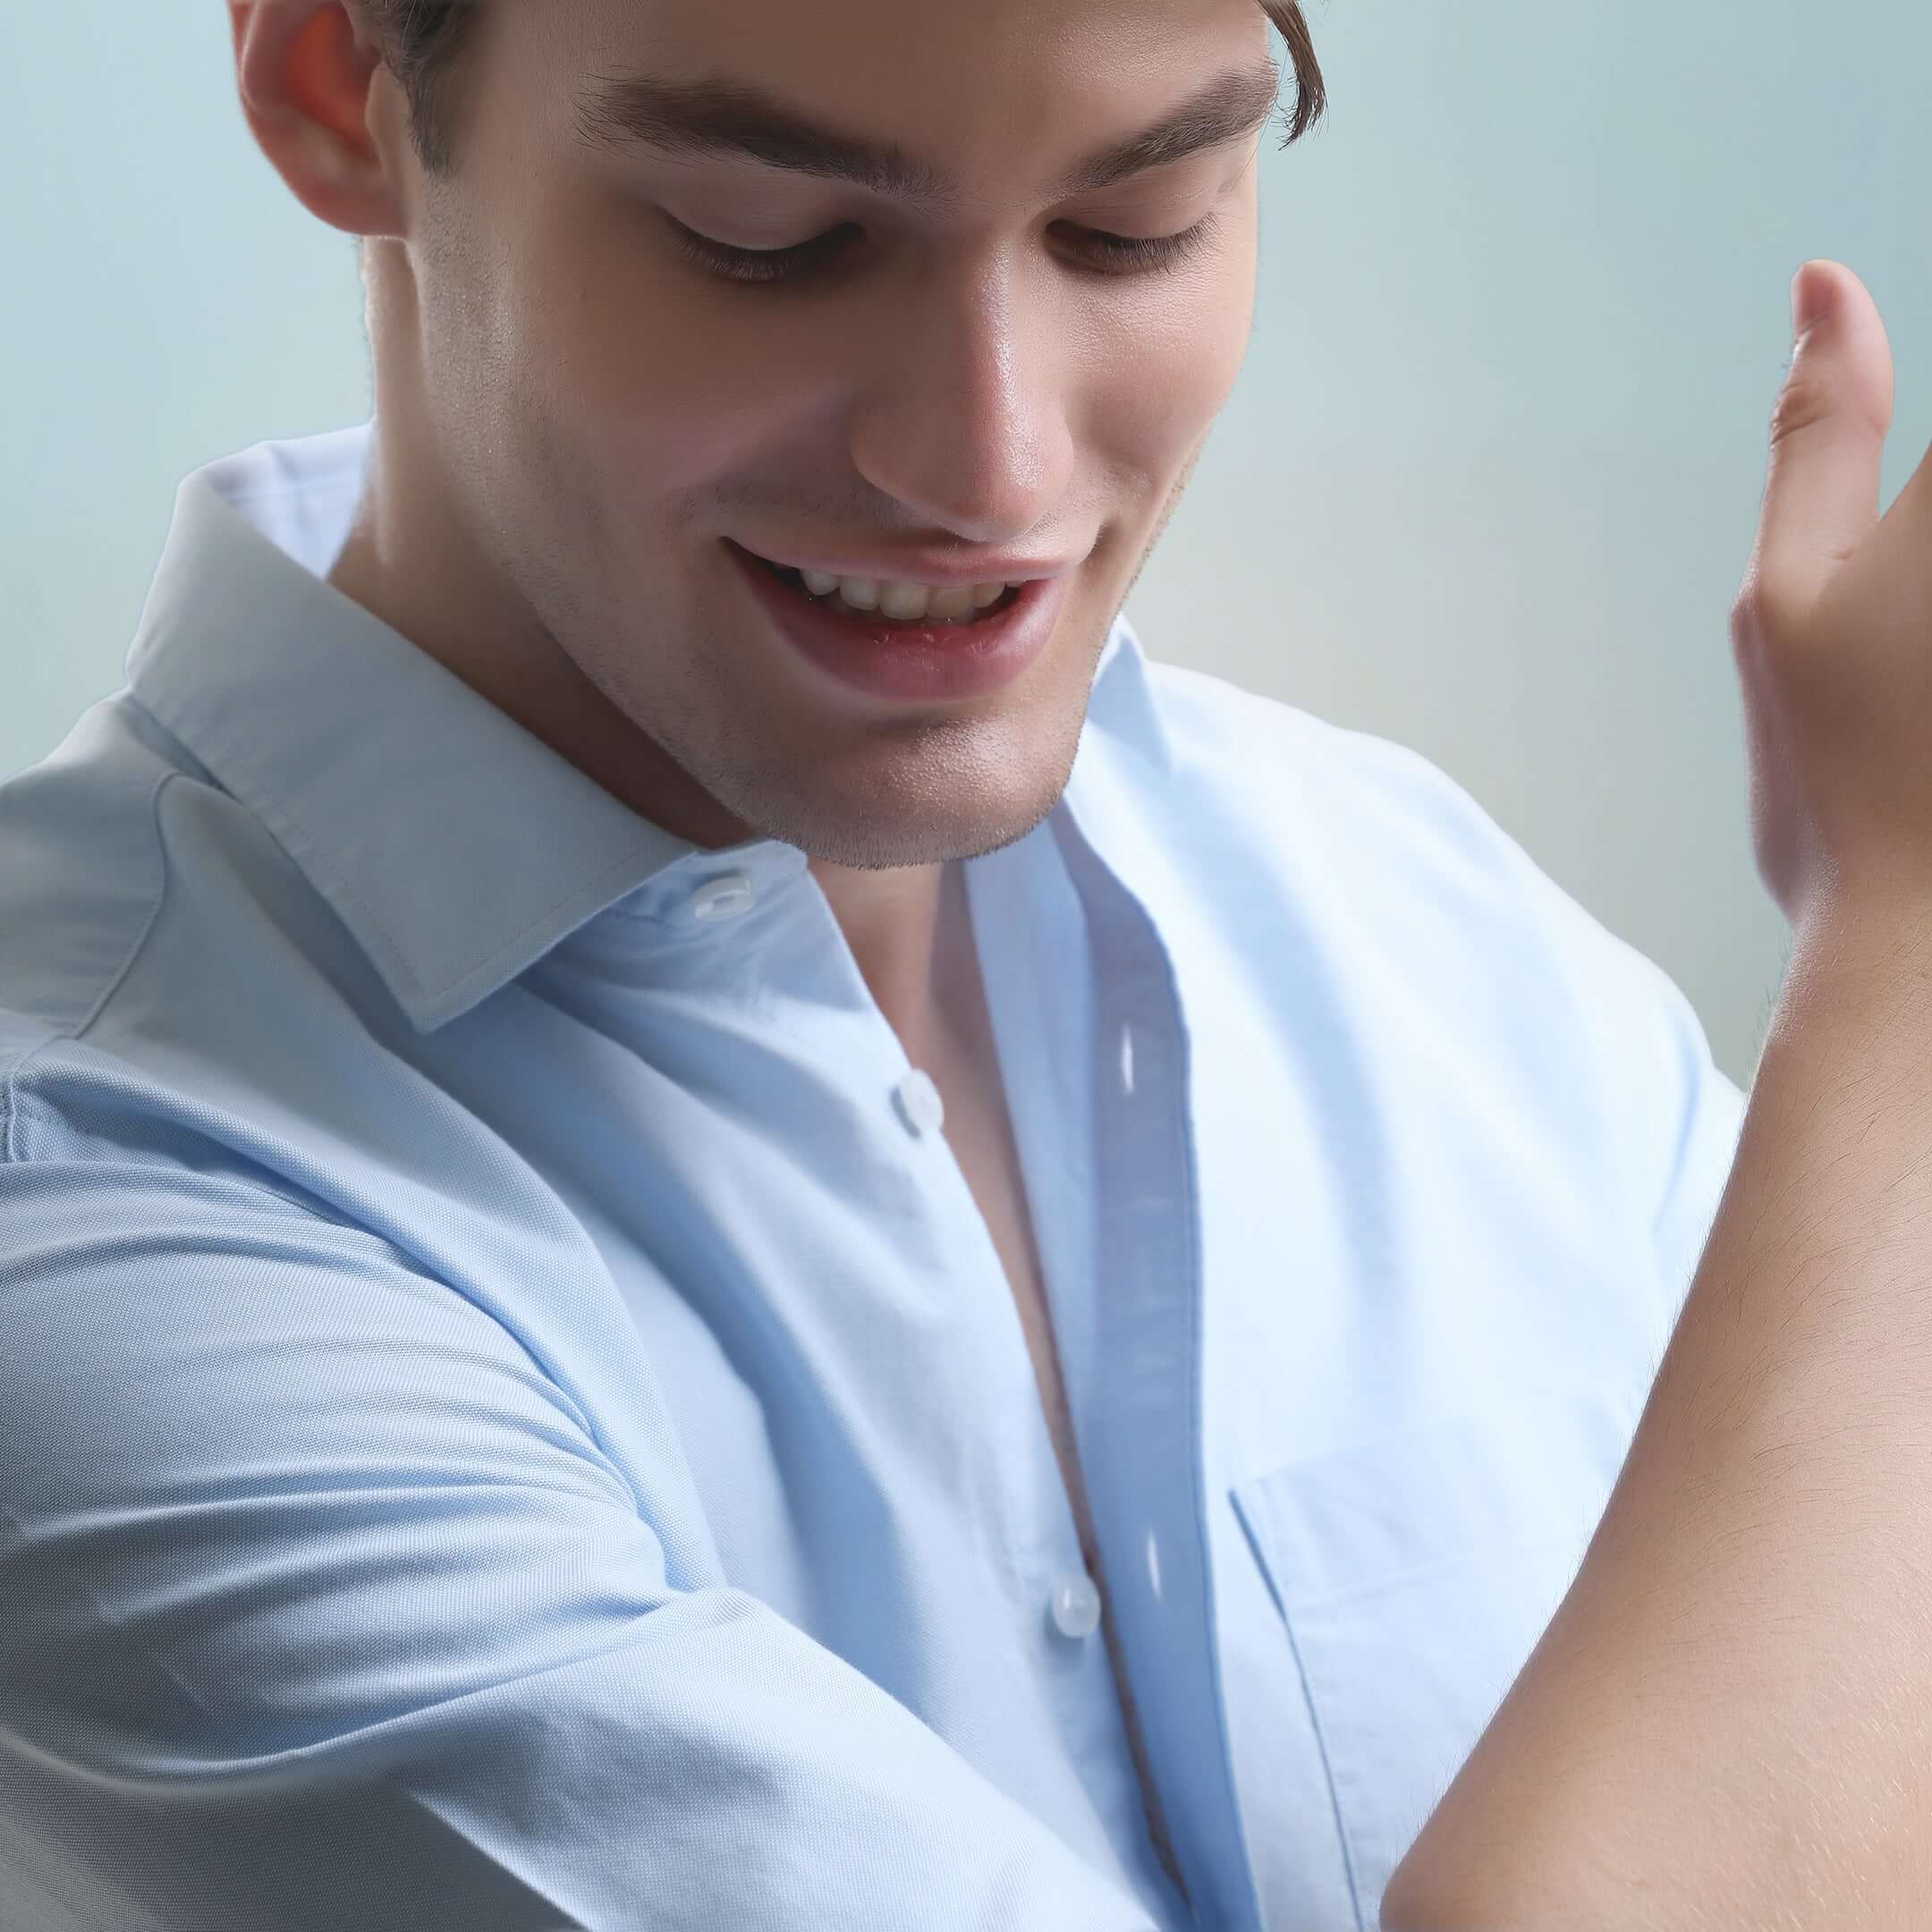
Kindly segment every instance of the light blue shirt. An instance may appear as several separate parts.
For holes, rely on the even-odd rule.
[[[801,851],[771,840],[705,852],[654,828],[327,583],[369,455],[368,428],[250,450],[190,478],[120,690],[0,800],[0,1920],[28,1932],[1260,1932],[1374,1928],[1385,1881],[1564,1595],[1628,1446],[1729,1171],[1743,1105],[1671,980],[1569,899],[1446,776],[1413,752],[1147,657],[1124,617],[1107,642],[1070,789],[1031,835],[966,866],[971,915],[1098,1545],[1107,1626],[1085,1628],[1083,1555],[1013,1293],[925,1083],[871,996]],[[1188,1901],[1156,1857],[1106,1644],[1116,1640]]]

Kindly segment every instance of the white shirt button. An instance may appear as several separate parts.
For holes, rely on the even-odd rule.
[[[936,1084],[925,1072],[915,1069],[903,1079],[895,1091],[895,1097],[901,1113],[909,1129],[917,1136],[940,1132],[944,1125],[945,1113],[943,1099]]]
[[[1055,1628],[1063,1635],[1072,1639],[1083,1639],[1092,1634],[1100,1622],[1101,1602],[1097,1588],[1087,1575],[1077,1572],[1060,1578],[1054,1586],[1049,1601],[1049,1612]]]
[[[753,882],[744,874],[737,873],[711,881],[694,894],[691,902],[694,918],[702,922],[720,921],[738,917],[749,910],[756,899]]]

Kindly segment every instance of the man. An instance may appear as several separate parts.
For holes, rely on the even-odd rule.
[[[1767,505],[1765,595],[1741,606],[1767,861],[1801,942],[1729,1190],[1743,1110],[1675,987],[1558,892],[1456,787],[1411,753],[1148,660],[1120,610],[1234,380],[1252,317],[1258,141],[1291,50],[1300,132],[1321,105],[1312,47],[1287,0],[234,0],[239,88],[256,139],[309,211],[365,241],[377,404],[369,429],[251,451],[189,479],[121,691],[0,797],[0,1288],[3,1870],[11,1923],[214,1928],[1367,1928],[1391,1923],[1698,1924],[1716,1899],[1835,1927],[1852,1892],[1904,1922],[1921,1760],[1897,1728],[1834,1729],[1875,1682],[1926,1689],[1898,1609],[1927,1526],[1879,1513],[1924,1476],[1924,1341],[1875,1257],[1919,1255],[1917,1137],[1823,1103],[1909,1028],[1925,692],[1870,667],[1925,642],[1901,518],[1826,623],[1793,589],[1873,523],[1882,335],[1849,279],[1786,446],[1816,449]],[[1802,1723],[1766,1729],[1781,1673],[1850,1605],[1863,1621]],[[1830,1310],[1794,1324],[1767,1267],[1830,1225]],[[1800,1613],[1736,1583],[1744,1550],[1791,1583]],[[1859,1876],[1789,1904],[1825,1846]],[[1713,1773],[1749,1758],[1744,1804],[1717,1803]],[[1792,1479],[1762,1482],[1769,1429]]]

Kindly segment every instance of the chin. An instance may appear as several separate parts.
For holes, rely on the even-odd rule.
[[[1015,843],[1033,832],[1051,813],[1064,791],[1065,779],[1033,786],[1016,796],[1009,786],[997,800],[969,788],[954,791],[958,774],[936,775],[929,770],[903,796],[889,803],[882,800],[856,804],[849,798],[835,801],[823,796],[795,801],[795,810],[755,815],[752,821],[768,826],[767,835],[802,849],[813,861],[854,870],[889,870],[928,867],[985,856]]]
[[[854,870],[893,870],[928,867],[982,857],[1020,842],[1051,813],[1051,801],[1044,809],[1016,819],[1004,816],[996,820],[965,814],[939,824],[886,826],[875,821],[863,824],[821,824],[815,835],[792,836],[785,842],[799,845],[815,861]]]

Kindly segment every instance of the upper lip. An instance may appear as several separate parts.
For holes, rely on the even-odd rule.
[[[911,582],[953,589],[995,582],[1009,584],[1057,577],[1073,569],[1080,560],[1007,556],[979,558],[962,563],[956,555],[946,560],[931,554],[910,553],[890,557],[843,552],[835,555],[821,553],[809,556],[784,549],[757,549],[740,545],[750,555],[789,568],[847,578],[862,578],[882,582]]]

